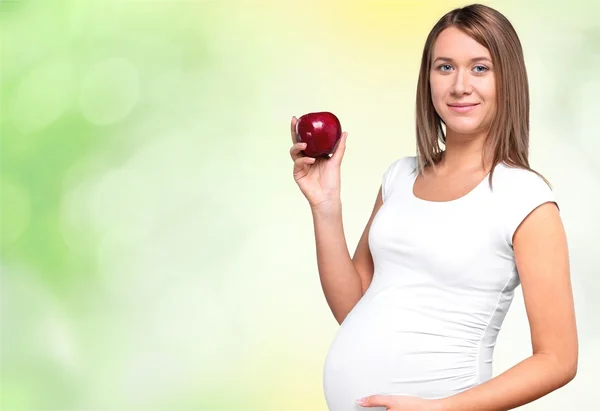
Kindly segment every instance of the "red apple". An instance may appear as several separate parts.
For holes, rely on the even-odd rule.
[[[327,157],[334,152],[341,137],[342,131],[339,119],[333,114],[329,112],[315,112],[302,115],[297,121],[296,126],[296,133],[298,137],[298,141],[308,144],[303,152],[306,156],[315,158],[318,157]]]

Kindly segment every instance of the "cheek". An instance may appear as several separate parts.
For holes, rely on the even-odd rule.
[[[442,89],[443,87],[440,81],[436,81],[433,77],[430,81],[430,85],[432,98],[434,100],[439,99],[442,94]]]
[[[485,99],[490,103],[495,103],[496,99],[496,91],[495,82],[491,81],[487,81],[489,82],[485,82],[480,85],[480,89]]]
[[[445,93],[444,87],[442,83],[438,81],[430,81],[431,93],[432,100],[435,107],[437,111],[443,104]]]

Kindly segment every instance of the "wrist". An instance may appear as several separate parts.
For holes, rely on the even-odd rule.
[[[311,204],[311,211],[314,217],[324,217],[328,218],[333,216],[337,216],[341,214],[341,209],[342,207],[340,199],[334,199],[330,200],[326,200],[314,205]]]

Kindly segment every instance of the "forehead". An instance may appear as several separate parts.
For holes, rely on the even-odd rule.
[[[463,60],[479,57],[486,57],[492,59],[488,49],[479,43],[474,39],[462,31],[454,27],[450,27],[443,30],[439,35],[434,44],[432,56],[434,59],[441,56],[459,60]]]

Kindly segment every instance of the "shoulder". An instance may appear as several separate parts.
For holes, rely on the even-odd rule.
[[[383,174],[382,183],[382,194],[383,200],[391,194],[396,183],[401,179],[409,176],[416,172],[417,166],[417,160],[416,156],[405,156],[396,159],[389,164],[388,164],[387,168]]]
[[[493,190],[502,200],[509,201],[517,201],[520,199],[526,200],[526,199],[536,195],[552,195],[552,188],[541,175],[533,171],[522,168],[514,167],[501,163],[496,167],[492,178]]]
[[[397,170],[404,169],[409,170],[416,169],[417,161],[416,156],[403,156],[392,161],[388,166],[388,170]]]
[[[502,221],[504,225],[504,234],[508,243],[512,246],[512,240],[515,232],[527,216],[540,206],[547,203],[553,203],[558,206],[558,204],[551,186],[546,182],[542,176],[533,171],[521,168],[512,167],[505,164],[500,164],[495,168],[492,180],[493,190],[494,196],[498,203]]]

